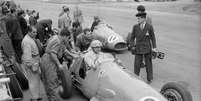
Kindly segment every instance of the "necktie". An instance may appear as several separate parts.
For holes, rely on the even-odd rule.
[[[140,27],[142,31],[143,29],[143,24],[140,24]]]

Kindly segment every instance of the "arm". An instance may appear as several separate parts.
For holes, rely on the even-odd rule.
[[[56,54],[52,52],[51,54],[50,52],[50,56],[51,58],[54,62],[54,64],[55,62],[58,67],[62,66],[61,65],[61,64],[58,59]]]
[[[151,26],[149,31],[150,35],[150,37],[153,49],[154,48],[156,48],[156,40],[154,30],[152,26]]]
[[[135,36],[136,38],[135,33],[135,26],[134,26],[131,33],[130,41],[131,47],[134,47],[135,45]]]
[[[79,36],[78,36],[76,41],[76,45],[75,45],[77,50],[81,51],[80,50],[81,44]]]

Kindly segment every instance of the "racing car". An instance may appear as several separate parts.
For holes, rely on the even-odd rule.
[[[63,90],[64,93],[60,93],[61,97],[64,98],[69,98],[71,95],[72,90],[72,86],[73,86],[80,90],[87,98],[91,99],[95,97],[98,98],[98,101],[193,101],[192,96],[186,87],[180,83],[176,82],[171,82],[164,85],[161,90],[160,93],[158,92],[153,88],[142,80],[142,79],[131,72],[123,66],[118,64],[115,60],[115,58],[110,58],[106,59],[98,65],[96,70],[90,69],[89,70],[82,56],[81,56],[76,59],[69,69],[64,69],[63,75],[65,76],[65,84],[62,80]]]
[[[109,28],[108,24],[106,24],[102,22],[100,23],[95,27],[93,31],[93,35],[96,37],[94,38],[99,40],[103,43],[103,47],[106,49],[108,49],[118,51],[126,50],[127,49],[127,45],[125,40],[124,40],[122,36],[121,36],[117,33],[110,27]]]

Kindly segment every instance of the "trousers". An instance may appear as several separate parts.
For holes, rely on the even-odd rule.
[[[152,61],[152,57],[151,53],[146,53],[148,54],[135,54],[134,69],[134,73],[139,76],[141,67],[141,64],[143,60],[143,55],[145,59],[145,63],[147,75],[147,80],[149,81],[153,80],[153,72]]]

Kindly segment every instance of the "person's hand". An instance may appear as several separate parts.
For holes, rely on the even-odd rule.
[[[13,65],[16,61],[15,57],[13,56],[12,55],[9,59],[11,65]]]
[[[153,48],[152,51],[157,52],[158,52],[158,49],[157,48]]]
[[[62,71],[63,69],[63,65],[61,64],[60,63],[58,67],[59,71]]]

